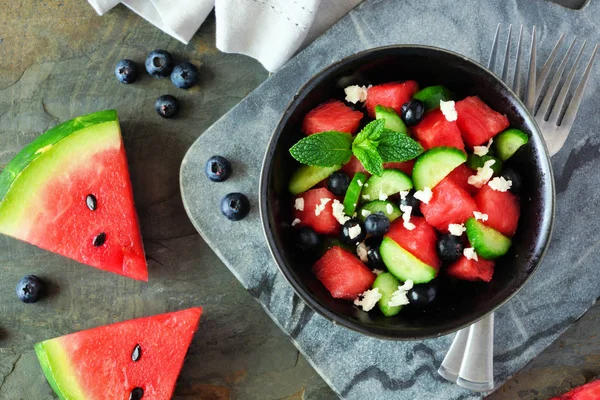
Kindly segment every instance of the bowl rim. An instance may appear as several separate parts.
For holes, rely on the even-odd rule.
[[[485,66],[468,57],[450,50],[434,46],[414,44],[397,44],[370,48],[345,57],[327,66],[311,76],[296,92],[286,106],[283,113],[271,135],[262,161],[259,185],[259,205],[262,229],[271,255],[278,269],[293,289],[296,295],[315,312],[335,324],[365,335],[381,339],[396,341],[415,341],[439,337],[459,331],[483,319],[504,305],[510,300],[527,284],[538,269],[548,249],[553,230],[556,202],[555,185],[550,156],[539,126],[531,113],[510,87]],[[322,77],[334,71],[341,66],[372,53],[403,49],[431,51],[443,53],[461,59],[475,68],[482,70],[490,79],[494,80],[504,88],[512,99],[516,101],[525,112],[524,118],[533,124],[532,135],[537,136],[541,145],[540,159],[542,170],[547,169],[547,183],[544,191],[549,203],[549,209],[542,213],[540,229],[540,235],[543,243],[539,251],[537,261],[523,281],[504,299],[487,311],[482,313],[471,320],[433,333],[418,335],[397,336],[387,335],[381,331],[374,332],[367,326],[359,322],[346,319],[333,312],[324,304],[310,294],[307,289],[292,277],[274,240],[274,235],[269,223],[269,217],[267,211],[267,199],[269,169],[266,164],[274,157],[276,145],[287,120],[294,110],[293,106],[301,94],[310,92]]]

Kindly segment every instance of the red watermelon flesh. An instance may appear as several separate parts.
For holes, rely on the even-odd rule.
[[[384,169],[397,169],[407,174],[407,175],[412,176],[412,173],[415,162],[415,160],[408,160],[410,161],[400,162],[387,162],[383,164]]]
[[[448,267],[447,274],[452,277],[462,280],[472,281],[476,281],[480,280],[486,282],[490,282],[492,278],[494,270],[495,261],[489,261],[479,257],[479,261],[470,260],[463,256],[457,261]]]
[[[375,117],[375,106],[380,105],[392,108],[400,115],[402,105],[412,99],[412,97],[419,89],[418,83],[415,81],[406,81],[404,82],[394,82],[386,83],[370,87],[367,93],[366,107],[369,115],[373,118]]]
[[[476,173],[468,167],[463,163],[454,169],[451,173],[447,175],[447,178],[455,183],[461,188],[473,196],[477,193],[479,189],[473,185],[468,184],[468,178]]]
[[[507,128],[509,124],[507,117],[493,110],[487,105],[477,96],[471,96],[455,103],[455,105],[458,115],[457,123],[462,135],[464,142],[470,147],[486,144],[494,136]]]
[[[304,134],[309,135],[321,132],[330,131],[338,131],[353,134],[357,132],[360,125],[361,120],[364,116],[362,112],[353,110],[342,102],[338,100],[332,100],[319,106],[307,113],[303,121],[301,129]]]
[[[549,400],[596,400],[600,399],[600,379],[596,380],[576,388],[560,396],[553,398]]]
[[[334,246],[325,253],[313,266],[312,271],[328,290],[334,298],[353,300],[365,291],[371,288],[376,276],[354,255],[338,246]]]
[[[420,209],[427,222],[441,232],[448,233],[448,224],[459,224],[463,223],[469,218],[473,216],[473,212],[477,210],[476,203],[470,195],[458,185],[446,177],[432,189],[433,194],[428,204],[421,203]]]
[[[401,247],[428,265],[439,271],[441,263],[436,250],[437,238],[437,234],[434,228],[427,223],[423,217],[411,216],[410,221],[415,225],[415,229],[409,230],[404,227],[403,220],[400,218],[393,222],[386,236],[392,239]]]
[[[368,176],[370,176],[370,173],[368,173],[360,161],[353,155],[352,154],[350,161],[344,165],[343,164],[342,171],[343,171],[352,179],[356,172],[362,172],[364,173]]]
[[[502,192],[492,189],[489,185],[485,185],[479,190],[474,199],[480,212],[488,215],[488,220],[483,223],[507,236],[513,236],[516,231],[520,214],[520,206],[518,198],[512,193],[508,191]]]
[[[425,150],[435,147],[444,146],[457,148],[464,151],[464,145],[461,134],[456,121],[448,121],[439,108],[426,114],[421,122],[415,126],[411,128],[411,132],[414,138],[418,140]]]
[[[307,191],[296,197],[304,200],[303,210],[298,210],[294,208],[294,218],[300,220],[299,226],[309,226],[317,232],[326,235],[334,235],[340,232],[341,226],[333,215],[332,203],[334,199],[340,200],[335,195],[325,188],[315,188]],[[317,206],[321,205],[323,199],[329,199],[324,208],[317,217],[315,213]]]
[[[39,343],[35,345],[35,350],[47,379],[59,397],[74,400],[130,399],[130,393],[136,388],[143,390],[143,399],[166,400],[170,399],[190,344],[197,328],[202,311],[202,308],[191,308],[186,310],[127,321],[78,332]],[[133,352],[139,346],[139,357],[133,362]]]

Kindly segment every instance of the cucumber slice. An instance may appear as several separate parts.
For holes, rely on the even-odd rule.
[[[388,304],[392,297],[392,294],[397,290],[400,285],[400,283],[391,273],[387,272],[379,275],[375,280],[372,287],[374,288],[378,288],[382,296],[378,302],[378,306],[382,313],[386,316],[393,316],[398,314],[402,308],[402,306],[389,306]]]
[[[380,247],[380,253],[383,261],[387,267],[390,273],[403,282],[410,279],[416,284],[426,283],[435,278],[437,271],[432,267],[424,263],[399,245],[389,237],[384,237]]]
[[[387,201],[376,200],[368,203],[361,207],[358,212],[358,217],[361,222],[364,222],[369,214],[374,214],[380,212],[384,213],[388,218],[392,222],[401,216],[402,214],[398,206],[391,202]],[[368,211],[367,216],[363,215],[362,210]],[[390,206],[392,211],[393,212],[388,213]]]
[[[497,156],[503,161],[505,161],[515,154],[515,153],[519,148],[528,143],[529,139],[525,133],[518,129],[513,128],[502,132],[495,137],[493,145],[496,151]]]
[[[363,189],[364,185],[367,181],[367,175],[361,172],[357,172],[350,183],[344,198],[343,202],[344,210],[345,214],[352,217],[356,211],[357,206],[359,202],[360,196]]]
[[[378,105],[375,108],[375,113],[376,119],[381,119],[385,120],[385,128],[389,129],[393,131],[407,134],[407,128],[406,126],[398,114],[391,108]]]
[[[385,195],[387,197],[398,193],[401,191],[408,191],[413,188],[413,184],[411,178],[401,171],[393,169],[385,169],[381,176],[374,175],[369,178],[363,190],[362,199],[367,201],[380,199],[380,195]]]
[[[291,178],[288,187],[290,192],[294,195],[305,192],[321,181],[325,179],[334,172],[341,169],[341,165],[330,167],[311,166],[307,165],[301,165],[294,173]]]
[[[422,190],[426,187],[431,188],[435,187],[439,182],[457,167],[467,160],[467,155],[461,150],[451,147],[434,147],[423,154],[418,158],[413,169],[413,179],[416,190]]]
[[[440,104],[440,100],[449,101],[452,97],[451,92],[445,87],[441,85],[432,86],[426,87],[421,90],[414,95],[413,98],[423,101],[426,111],[433,110],[439,108]]]
[[[478,255],[479,256],[487,260],[492,260],[506,254],[511,245],[511,239],[503,235],[492,228],[486,226],[472,217],[465,222],[466,231],[469,242],[473,247]]]
[[[467,158],[467,166],[471,169],[475,171],[479,168],[483,167],[485,162],[492,159],[496,162],[490,167],[494,172],[495,177],[500,174],[502,170],[502,161],[499,159],[490,155],[479,156],[475,154],[469,154]]]

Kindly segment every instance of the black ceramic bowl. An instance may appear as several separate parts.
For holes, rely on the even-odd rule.
[[[554,211],[554,186],[548,154],[539,130],[533,118],[511,90],[491,72],[466,57],[442,49],[422,46],[390,46],[366,51],[339,61],[319,73],[304,85],[290,103],[273,135],[266,152],[261,176],[260,199],[261,216],[268,244],[278,266],[297,293],[309,306],[333,322],[365,334],[388,339],[406,340],[440,336],[470,325],[493,311],[507,301],[525,284],[539,264],[549,242]],[[367,314],[347,301],[335,300],[311,272],[311,263],[301,261],[290,242],[292,214],[292,196],[287,190],[288,179],[299,164],[289,155],[289,148],[303,136],[299,129],[304,115],[319,104],[331,98],[343,98],[343,88],[351,84],[379,83],[409,79],[417,80],[422,87],[438,84],[446,85],[459,99],[469,95],[477,95],[492,108],[508,117],[511,127],[518,127],[530,136],[530,142],[509,160],[509,164],[522,174],[524,187],[521,197],[521,219],[509,253],[497,261],[494,276],[490,283],[456,282],[444,277],[444,270],[440,272],[440,281],[444,283],[444,299],[429,311],[417,311],[407,306],[395,317],[385,317],[376,309]]]

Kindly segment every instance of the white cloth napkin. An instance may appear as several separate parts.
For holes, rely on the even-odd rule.
[[[245,54],[257,59],[270,71],[277,70],[304,45],[308,44],[334,23],[362,0],[176,0],[87,0],[100,16],[121,2],[147,20],[170,35],[187,44],[214,6],[217,20],[217,36],[216,45],[221,51]]]

